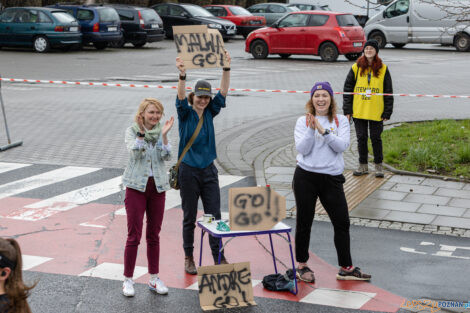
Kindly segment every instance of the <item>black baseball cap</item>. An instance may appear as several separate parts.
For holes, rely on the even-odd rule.
[[[198,80],[194,88],[194,94],[197,96],[209,96],[209,97],[213,96],[212,92],[211,91],[211,84],[208,82],[204,80]]]

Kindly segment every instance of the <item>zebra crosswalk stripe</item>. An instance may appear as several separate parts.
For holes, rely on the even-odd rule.
[[[12,163],[10,163],[0,162],[0,173],[3,173],[11,171],[17,169],[33,165],[31,164]]]

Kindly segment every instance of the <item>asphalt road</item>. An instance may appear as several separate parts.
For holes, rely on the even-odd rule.
[[[7,111],[10,130],[13,140],[23,139],[23,147],[0,153],[0,162],[23,162],[41,164],[91,166],[111,168],[102,175],[112,175],[124,166],[126,159],[121,134],[131,120],[139,101],[144,97],[153,96],[162,100],[165,105],[167,117],[176,114],[173,104],[176,93],[170,89],[149,90],[114,89],[110,87],[85,87],[2,83],[2,93]],[[443,246],[470,247],[469,239],[358,227],[351,228],[354,263],[373,274],[373,284],[390,292],[409,299],[421,298],[468,301],[468,283],[470,250],[460,249],[454,254],[457,258],[434,255]],[[58,51],[46,54],[38,54],[25,49],[0,49],[0,73],[3,77],[32,79],[125,82],[176,85],[177,72],[174,66],[175,50],[173,42],[167,40],[138,49],[130,47],[97,51],[92,48],[65,53]],[[118,281],[34,272],[25,272],[28,279],[41,279],[30,300],[34,312],[96,312],[103,311],[122,312],[172,312],[194,312],[199,306],[197,294],[189,290],[171,289],[168,297],[155,297],[146,292],[146,285],[137,285],[139,297],[123,302]],[[469,53],[457,53],[453,48],[427,45],[409,45],[402,49],[387,48],[380,51],[380,55],[390,68],[396,93],[468,95]],[[237,39],[225,44],[232,56],[231,88],[309,90],[315,81],[329,80],[335,90],[340,91],[347,73],[352,63],[341,57],[336,63],[325,63],[315,56],[293,56],[286,60],[274,55],[265,60],[254,60],[244,49],[244,41]],[[216,120],[217,133],[233,129],[246,123],[291,114],[303,114],[305,95],[233,92],[228,99],[228,106]],[[461,99],[397,97],[392,122],[403,121],[470,117],[470,101]],[[257,297],[258,307],[239,310],[245,312],[351,312],[345,309]],[[329,264],[336,265],[336,254],[333,248],[331,224],[315,221],[310,250]],[[205,78],[217,85],[221,70],[208,70],[188,71],[188,84],[192,85],[197,79]],[[48,198],[50,190],[38,190],[25,196],[33,198]],[[0,143],[7,142],[1,121]],[[177,145],[177,131],[173,130],[169,139]],[[2,184],[17,178],[4,176]],[[243,185],[252,185],[254,180],[243,180]],[[120,199],[109,198],[104,202],[111,203]]]

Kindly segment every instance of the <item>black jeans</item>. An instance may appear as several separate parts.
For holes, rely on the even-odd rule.
[[[315,213],[315,206],[318,197],[329,216],[334,228],[334,242],[337,253],[339,266],[347,267],[352,265],[350,250],[350,240],[349,231],[350,223],[347,204],[342,184],[346,181],[343,175],[334,176],[325,174],[321,174],[307,171],[297,166],[294,174],[293,183],[293,187],[297,209],[295,241],[296,260],[301,263],[305,263],[309,258],[309,246],[311,229]]]
[[[359,164],[368,164],[368,148],[367,144],[368,140],[368,129],[370,129],[370,137],[371,139],[374,157],[374,163],[378,164],[382,163],[383,159],[382,142],[381,136],[383,129],[383,121],[375,121],[369,120],[359,119],[353,118],[354,122],[358,146],[359,158]]]
[[[208,214],[212,214],[217,220],[221,220],[220,201],[220,191],[218,177],[218,171],[213,163],[207,167],[202,169],[193,167],[181,162],[178,173],[178,178],[180,185],[180,194],[182,201],[182,207],[184,216],[183,221],[183,246],[186,256],[193,256],[194,244],[194,232],[197,215],[198,203],[200,197],[203,204],[204,212]],[[214,260],[218,261],[219,239],[209,235],[209,242]],[[222,259],[224,258],[222,252]]]

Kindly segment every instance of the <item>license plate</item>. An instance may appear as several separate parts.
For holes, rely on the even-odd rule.
[[[159,25],[157,24],[151,24],[151,28],[154,29],[159,28]]]
[[[235,30],[229,29],[231,30],[227,30],[227,34],[235,34]]]
[[[78,31],[78,27],[70,27],[69,30],[70,32],[74,32]]]
[[[353,45],[355,47],[362,47],[362,43],[360,42],[354,42]]]
[[[108,31],[113,32],[113,31],[117,31],[117,27],[115,26],[111,26],[113,27],[108,27]]]

